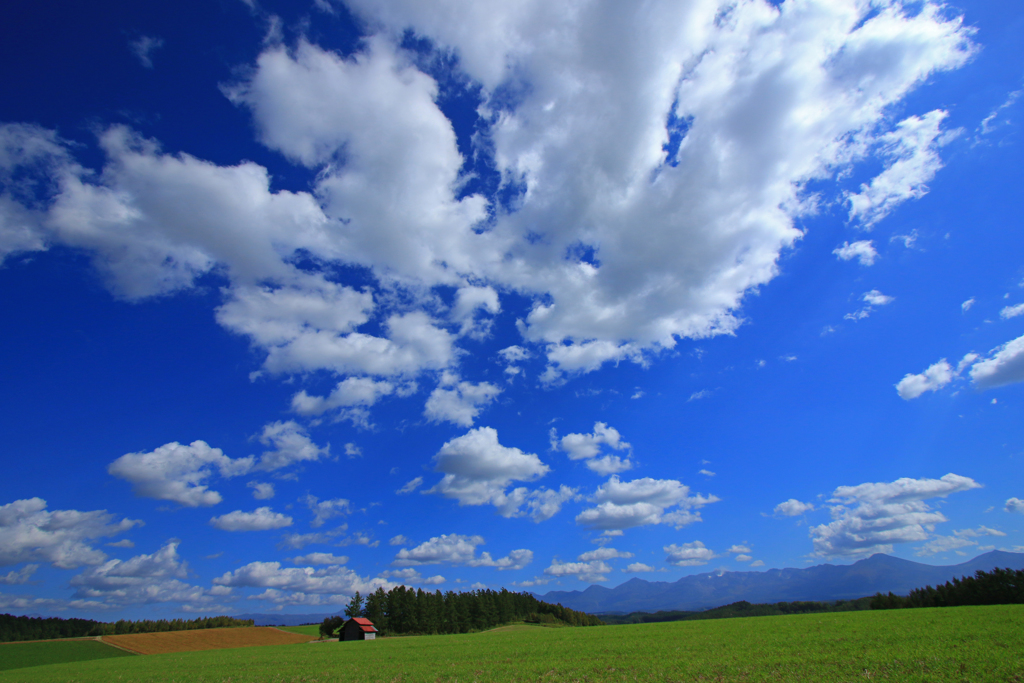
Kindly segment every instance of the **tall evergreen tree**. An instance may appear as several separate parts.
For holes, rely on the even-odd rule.
[[[354,595],[345,610],[345,615],[350,618],[363,616],[363,599],[359,591],[356,591]]]

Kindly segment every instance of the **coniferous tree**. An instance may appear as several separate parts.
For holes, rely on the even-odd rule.
[[[375,591],[367,596],[364,611],[364,616],[372,622],[380,632],[386,629],[386,623],[384,613],[384,593],[382,588],[379,588]]]
[[[363,599],[359,591],[356,591],[348,605],[345,609],[345,615],[350,618],[355,617],[361,617],[363,614]]]

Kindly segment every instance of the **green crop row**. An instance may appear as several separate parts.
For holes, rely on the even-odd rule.
[[[1024,673],[1024,605],[811,614],[568,629],[521,628],[486,633],[279,646],[139,657],[12,670],[3,676],[5,681],[62,682],[151,681],[211,683],[378,681],[684,681],[1023,681]]]

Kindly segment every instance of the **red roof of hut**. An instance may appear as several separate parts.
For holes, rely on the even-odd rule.
[[[371,621],[365,618],[358,617],[354,617],[350,620],[355,622],[360,628],[363,632],[372,633],[376,633],[377,631]]]

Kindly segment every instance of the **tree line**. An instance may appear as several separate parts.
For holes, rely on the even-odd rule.
[[[976,605],[1017,604],[1024,603],[1024,570],[1017,570],[996,568],[988,572],[979,569],[973,577],[967,576],[949,581],[942,585],[914,589],[906,596],[898,596],[890,592],[886,595],[881,593],[876,594],[871,601],[871,609],[885,609]]]
[[[599,616],[607,623],[612,624],[657,623],[662,622],[759,616],[771,616],[795,614],[866,610],[870,608],[870,597],[853,600],[823,601],[802,601],[754,604],[747,601],[741,601],[702,611],[682,611],[634,612],[623,615],[613,615],[603,614]]]
[[[514,593],[503,588],[499,591],[486,589],[464,592],[431,592],[398,586],[389,591],[379,588],[365,598],[357,592],[345,610],[345,617],[364,617],[370,620],[382,635],[467,633],[517,621],[573,626],[592,626],[605,624],[593,615],[541,601],[529,593]],[[321,637],[334,637],[346,618],[334,616],[324,620],[320,627]]]
[[[179,619],[141,620],[137,621],[121,620],[114,622],[100,622],[92,620],[72,618],[71,619],[18,616],[4,614],[0,616],[0,642],[114,635],[231,627],[254,626],[254,620],[241,620],[226,616],[204,617],[189,620]]]

